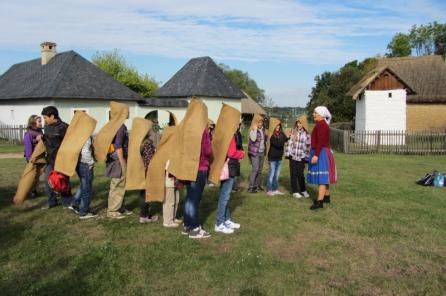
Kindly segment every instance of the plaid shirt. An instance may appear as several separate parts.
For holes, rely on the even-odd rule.
[[[290,138],[289,138],[286,152],[286,156],[294,160],[299,161],[304,160],[308,161],[311,144],[311,138],[309,134],[305,131],[301,130],[297,131],[293,128]]]

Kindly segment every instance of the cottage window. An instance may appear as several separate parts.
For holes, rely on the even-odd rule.
[[[392,98],[392,93],[390,91],[388,94],[388,98]]]

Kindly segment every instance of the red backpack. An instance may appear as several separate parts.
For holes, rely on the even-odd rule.
[[[68,193],[70,190],[70,185],[68,176],[62,174],[54,170],[52,170],[48,176],[48,183],[54,192],[61,194],[62,193]]]

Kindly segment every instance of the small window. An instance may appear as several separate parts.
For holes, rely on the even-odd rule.
[[[392,98],[392,93],[390,91],[388,94],[388,98]]]

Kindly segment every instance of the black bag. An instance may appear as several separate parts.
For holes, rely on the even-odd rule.
[[[435,179],[438,174],[438,171],[433,171],[429,173],[428,173],[422,178],[416,181],[416,184],[424,186],[433,186],[433,183]]]

